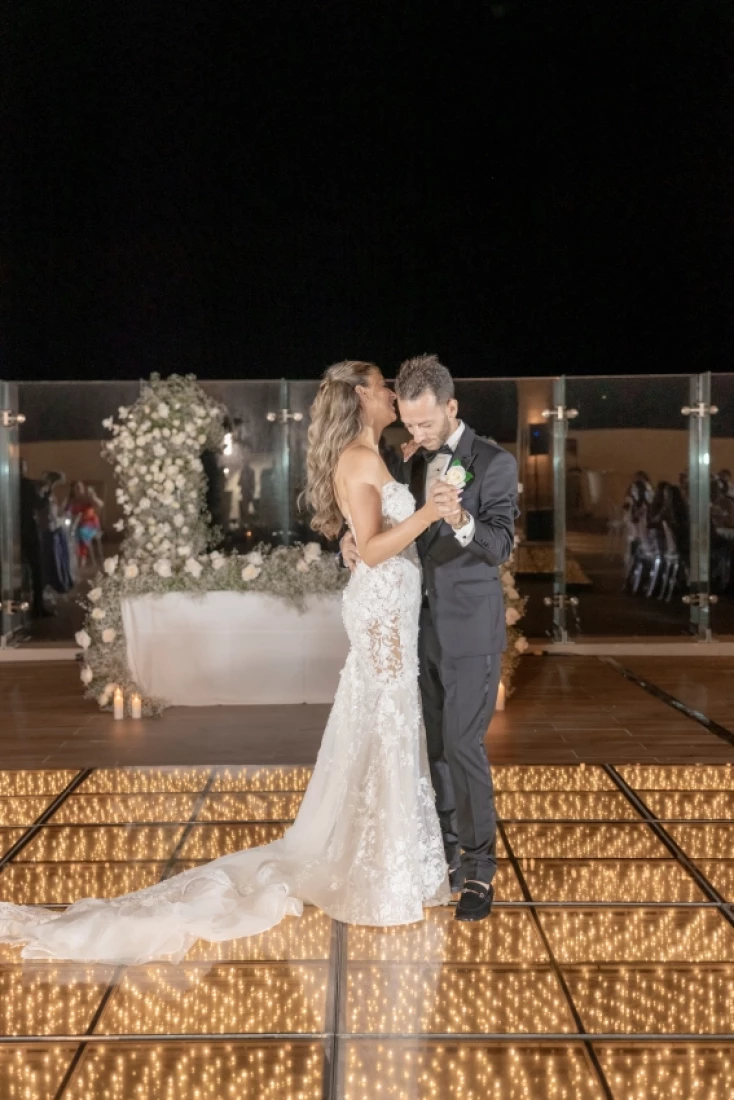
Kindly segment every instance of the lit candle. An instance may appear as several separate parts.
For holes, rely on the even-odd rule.
[[[505,707],[506,691],[504,683],[500,681],[498,688],[496,703],[496,711],[504,711]]]
[[[131,718],[138,720],[142,718],[142,702],[141,697],[138,693],[134,693],[131,698]]]
[[[122,720],[124,717],[124,696],[121,688],[117,687],[114,693],[114,720]]]

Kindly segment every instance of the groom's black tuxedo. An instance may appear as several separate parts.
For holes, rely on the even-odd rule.
[[[497,567],[508,560],[513,549],[518,487],[515,458],[497,445],[482,440],[466,425],[453,454],[474,476],[464,490],[462,505],[476,523],[472,541],[463,548],[449,524],[439,521],[421,535],[417,545],[423,568],[424,593],[419,637],[420,683],[432,778],[448,862],[454,867],[461,849],[464,877],[490,882],[496,871],[496,823],[491,775],[483,742],[494,709],[501,668],[501,653],[506,644],[504,600]],[[419,507],[424,503],[427,462],[419,453],[396,470],[398,479],[409,485]]]

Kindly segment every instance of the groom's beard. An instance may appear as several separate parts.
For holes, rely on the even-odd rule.
[[[447,443],[453,431],[449,417],[446,415],[442,426],[435,439],[431,441],[431,445],[425,445],[427,450],[435,450]]]

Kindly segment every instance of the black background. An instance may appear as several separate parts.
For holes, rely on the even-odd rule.
[[[133,379],[159,371],[192,371],[203,378],[313,377],[344,356],[375,359],[389,375],[406,355],[435,350],[459,377],[492,377],[560,373],[658,373],[729,369],[732,349],[734,197],[732,7],[719,1],[569,3],[534,0],[499,3],[265,2],[25,2],[4,8],[0,376],[18,379]]]

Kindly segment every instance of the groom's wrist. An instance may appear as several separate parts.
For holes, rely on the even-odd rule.
[[[455,518],[449,519],[450,526],[455,530],[459,530],[470,522],[470,516],[463,508]]]

